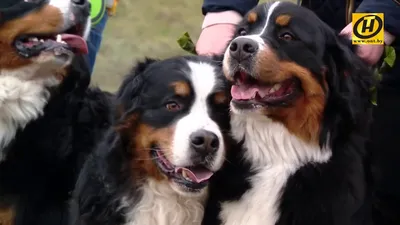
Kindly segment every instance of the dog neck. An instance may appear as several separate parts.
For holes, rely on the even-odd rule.
[[[260,167],[285,164],[290,165],[295,165],[299,166],[308,163],[316,162],[317,163],[322,163],[328,161],[332,154],[331,150],[326,147],[321,148],[317,143],[306,143],[300,138],[290,133],[288,129],[282,124],[274,121],[265,116],[256,114],[252,115],[242,115],[232,114],[231,124],[233,132],[233,136],[238,142],[245,140],[244,145],[245,149],[244,156],[253,166]]]
[[[33,80],[29,80],[34,72],[36,68],[29,66],[30,67],[21,68],[17,70],[10,70],[0,69],[0,161],[5,160],[5,154],[4,149],[14,138],[18,130],[23,128],[30,122],[37,119],[41,116],[50,96],[48,89],[48,87],[54,86],[58,84],[58,81],[53,77],[41,78]]]
[[[280,215],[279,207],[282,193],[290,176],[307,163],[325,163],[331,158],[332,152],[327,148],[322,148],[317,144],[306,143],[301,139],[291,133],[283,124],[274,121],[264,116],[256,114],[252,115],[239,115],[233,114],[231,121],[232,129],[234,138],[238,141],[244,140],[244,159],[248,161],[256,174],[248,178],[251,184],[251,188],[244,193],[239,201],[225,202],[221,204],[221,211],[220,215],[223,225],[230,225],[264,224],[271,225],[275,224]]]
[[[183,196],[174,191],[167,182],[161,182],[151,179],[149,179],[141,188],[142,195],[140,200],[136,204],[132,204],[126,197],[122,202],[122,207],[130,208],[127,214],[127,221],[126,225],[140,225],[147,224],[170,225],[176,225],[180,224],[189,225],[200,225],[203,217],[204,210],[204,206],[207,196],[206,191],[202,195],[194,197],[195,196]]]

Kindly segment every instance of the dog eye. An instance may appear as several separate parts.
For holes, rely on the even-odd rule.
[[[174,102],[168,102],[165,106],[168,111],[175,112],[179,111],[181,108],[181,107],[178,103]]]
[[[244,28],[240,28],[238,31],[238,34],[241,36],[243,36],[247,34],[246,30]]]
[[[294,39],[293,35],[289,33],[283,33],[283,34],[279,36],[279,38],[286,41],[290,41]]]

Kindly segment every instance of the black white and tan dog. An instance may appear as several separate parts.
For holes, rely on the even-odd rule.
[[[366,175],[364,168],[365,144],[370,116],[370,95],[369,90],[373,84],[371,72],[355,54],[345,40],[338,36],[312,12],[289,2],[276,1],[260,5],[248,13],[240,24],[224,55],[223,70],[226,78],[233,83],[231,91],[231,126],[233,137],[241,146],[240,150],[228,152],[227,159],[232,163],[227,163],[210,183],[210,199],[205,212],[204,225],[344,225],[369,224],[368,213],[360,215],[368,190]]]
[[[115,121],[100,144],[87,161],[79,177],[71,204],[72,225],[132,225],[136,224],[173,225],[192,225],[201,224],[206,199],[209,179],[222,166],[225,159],[225,149],[228,144],[229,121],[229,84],[222,74],[221,63],[208,58],[193,56],[183,56],[160,61],[150,59],[138,65],[125,79],[117,95],[117,108]]]
[[[73,189],[80,166],[86,155],[100,137],[102,132],[109,124],[110,106],[110,95],[94,88],[87,89],[90,79],[83,60],[78,56],[87,52],[86,39],[90,28],[89,3],[85,0],[36,0],[12,1],[2,0],[1,4],[6,10],[1,12],[0,23],[0,225],[57,225],[67,223],[66,215],[70,193]]]

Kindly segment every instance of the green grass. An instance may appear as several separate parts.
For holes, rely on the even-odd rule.
[[[139,1],[127,0],[121,0],[117,11],[117,15],[109,19],[103,38],[102,46],[98,55],[94,72],[92,83],[106,90],[113,91],[119,86],[122,78],[132,66],[135,61],[148,57],[165,58],[171,56],[187,53],[180,49],[176,41],[186,30],[196,39],[200,33],[202,20],[201,7],[202,1],[196,0],[169,0],[165,1],[157,0],[143,0]]]
[[[179,48],[176,41],[184,32],[188,31],[192,38],[196,41],[201,30],[201,25],[203,18],[201,11],[202,0],[120,0],[116,16],[110,18],[107,24],[103,37],[102,45],[98,55],[92,81],[92,83],[99,86],[105,90],[114,91],[119,85],[122,78],[133,65],[135,61],[148,57],[154,57],[162,59],[171,56],[183,54],[189,54]]]

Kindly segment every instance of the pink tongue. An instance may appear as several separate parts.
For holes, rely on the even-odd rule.
[[[260,87],[255,85],[253,86],[242,85],[238,86],[239,85],[233,85],[231,88],[231,94],[234,100],[247,100],[254,99],[257,93],[262,97],[266,96],[271,88],[272,87]]]
[[[200,183],[209,179],[210,179],[213,174],[213,172],[204,168],[192,168],[191,170],[187,168],[182,167],[178,167],[174,169],[176,173],[182,173],[182,171],[186,171],[186,173],[190,179],[198,183]]]
[[[62,40],[67,43],[70,47],[75,49],[78,50],[78,53],[85,54],[89,53],[88,52],[88,49],[86,41],[81,37],[77,35],[67,34],[61,34]]]

